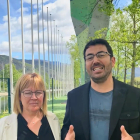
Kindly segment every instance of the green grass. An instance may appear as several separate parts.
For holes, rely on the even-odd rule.
[[[56,115],[59,119],[60,124],[62,127],[63,123],[63,119],[64,117],[66,104],[67,96],[64,96],[56,99],[54,99],[53,104],[53,113],[57,114]],[[48,101],[48,110],[51,111],[52,111],[52,100],[50,101]],[[5,116],[10,115],[7,113],[2,113],[4,114],[0,114],[0,118],[4,117]]]
[[[61,127],[63,124],[63,120],[65,112],[66,104],[67,96],[64,96],[57,99],[54,99],[53,108],[53,114],[54,112],[59,119]],[[52,111],[52,101],[48,101],[48,110],[51,111]]]

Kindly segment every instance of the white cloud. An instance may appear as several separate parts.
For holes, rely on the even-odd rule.
[[[47,32],[46,27],[47,29],[47,23],[46,19],[47,19],[46,13],[47,11],[46,7],[50,8],[49,9],[49,15],[51,12],[52,16],[52,20],[55,20],[55,24],[59,27],[57,28],[63,36],[63,44],[62,42],[63,46],[65,42],[68,41],[71,35],[75,34],[73,26],[71,19],[70,12],[70,2],[61,0],[58,0],[53,3],[50,3],[46,5],[44,5],[44,12],[43,10],[44,16],[44,29],[45,27],[44,34],[44,38],[45,48],[46,52],[48,50],[47,39]],[[20,52],[22,51],[21,34],[21,17],[11,17],[11,40],[12,52]],[[31,15],[26,13],[23,18],[24,24],[24,43],[25,53],[29,52],[30,54],[32,49],[31,32]],[[34,51],[37,52],[38,50],[38,39],[37,12],[34,11],[33,20],[34,28],[33,32],[34,46]],[[6,40],[7,39],[8,31],[7,16],[3,16],[3,19],[4,23],[0,25],[0,36],[5,36]],[[41,53],[43,53],[43,41],[42,22],[42,12],[40,7],[39,19],[40,17],[39,23],[40,33],[39,31],[40,41]],[[8,42],[7,42],[4,40],[0,42],[0,54],[8,52],[9,50]],[[30,3],[30,0],[24,0],[24,2]],[[24,11],[27,11],[28,7],[24,7]],[[34,5],[36,1],[37,0],[33,0]],[[52,36],[54,37],[54,28]],[[48,0],[44,0],[45,3]],[[20,12],[20,9],[16,10]],[[54,22],[52,22],[52,25],[54,25]],[[40,3],[43,1],[39,0]],[[59,38],[60,40],[60,36],[59,34]]]
[[[27,7],[23,7],[23,12],[28,12],[29,10]],[[15,12],[20,13],[21,13],[21,8],[20,8]]]

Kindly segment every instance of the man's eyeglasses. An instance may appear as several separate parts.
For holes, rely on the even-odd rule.
[[[36,90],[38,91],[33,92],[30,90],[27,90],[20,92],[23,93],[24,97],[29,98],[31,98],[33,94],[34,93],[36,94],[34,95],[38,98],[42,96],[45,92],[41,90]]]
[[[111,55],[111,54],[107,52],[99,52],[96,54],[87,54],[89,55],[85,56],[85,60],[89,61],[93,60],[93,59],[95,56],[100,59],[104,58],[106,55],[112,56]]]

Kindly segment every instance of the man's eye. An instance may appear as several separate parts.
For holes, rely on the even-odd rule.
[[[93,59],[93,56],[88,56],[87,58],[88,60]]]
[[[98,54],[98,57],[104,57],[106,55],[104,54]]]

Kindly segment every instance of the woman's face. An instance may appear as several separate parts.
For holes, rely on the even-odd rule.
[[[41,108],[43,104],[44,94],[43,90],[38,89],[36,90],[32,87],[27,87],[29,88],[25,88],[22,92],[21,95],[20,100],[23,106],[23,112],[25,111],[34,112],[39,111]]]

